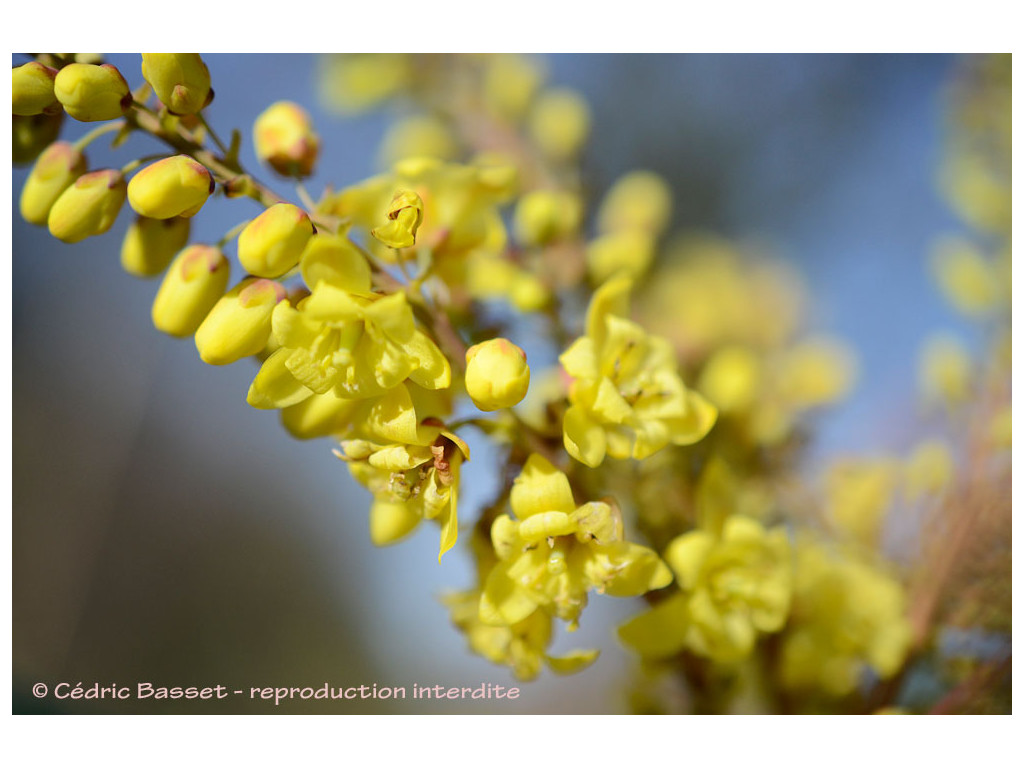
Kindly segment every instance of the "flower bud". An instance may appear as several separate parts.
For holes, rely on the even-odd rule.
[[[297,206],[287,203],[279,203],[270,207],[245,227],[238,238],[238,257],[241,264],[252,275],[271,278],[280,276],[297,265],[304,249],[316,230],[307,214]]]
[[[74,243],[87,237],[103,234],[112,226],[125,200],[126,186],[123,175],[118,170],[106,169],[82,175],[58,197],[49,212],[48,227],[53,236],[65,242]]]
[[[121,254],[121,265],[128,273],[138,277],[150,277],[160,274],[167,266],[175,255],[187,244],[190,232],[190,220],[178,217],[162,220],[138,216],[129,228],[122,243]]]
[[[506,339],[496,338],[470,347],[466,354],[467,367],[465,381],[467,391],[476,406],[482,411],[493,411],[514,406],[524,398],[529,387],[530,373],[523,350]]]
[[[128,199],[131,206],[140,215],[157,219],[167,219],[177,216],[190,217],[199,211],[215,188],[215,183],[209,171],[202,165],[187,155],[178,155],[160,160],[140,170],[128,183]]]
[[[30,116],[12,115],[12,161],[14,165],[23,165],[33,162],[45,148],[58,139],[65,116],[63,110],[56,114],[42,114]]]
[[[207,67],[197,53],[142,53],[142,75],[153,88],[157,96],[173,115],[187,115],[197,113],[207,105],[212,97],[210,75]]]
[[[54,92],[54,81],[58,71],[34,61],[12,69],[12,115],[29,116],[45,113],[50,114],[61,111],[62,108]]]
[[[193,245],[184,249],[177,257],[166,274],[154,301],[151,314],[155,327],[162,332],[178,337],[186,337],[194,334],[226,289],[229,275],[229,263],[220,249],[209,245]]]
[[[529,193],[520,198],[515,211],[514,225],[517,238],[525,245],[532,246],[545,245],[557,240],[563,239],[575,233],[580,224],[581,208],[579,200],[576,196],[569,193],[550,190],[538,190]]]
[[[111,120],[121,116],[133,102],[128,84],[116,67],[108,64],[99,65],[74,63],[62,68],[55,77],[55,94],[67,113],[77,120],[87,122]]]
[[[284,287],[271,280],[250,278],[243,281],[220,299],[203,321],[195,335],[196,346],[203,361],[213,365],[223,365],[260,352],[266,345],[271,332],[271,316],[276,305],[287,297]]]
[[[554,89],[544,93],[537,101],[530,116],[529,129],[534,140],[545,154],[557,160],[569,159],[579,152],[589,133],[590,125],[590,112],[586,103],[578,93],[568,89]]]
[[[371,230],[371,235],[387,246],[398,249],[415,245],[415,239],[418,229],[422,222],[423,202],[419,195],[411,191],[399,191],[394,195],[387,212],[388,223],[383,226]]]
[[[85,156],[73,146],[65,142],[57,142],[49,146],[37,161],[26,181],[20,199],[20,211],[23,218],[31,224],[42,226],[46,225],[50,211],[59,196],[85,172],[87,166]]]
[[[311,174],[319,152],[319,139],[313,128],[309,114],[297,104],[287,101],[281,101],[272,105],[259,115],[254,124],[254,142],[256,155],[260,161],[268,164],[277,172],[286,176],[307,176]]]
[[[669,223],[672,210],[672,199],[670,187],[659,175],[649,171],[633,171],[618,179],[605,196],[598,212],[598,229],[602,234],[626,230],[641,231],[657,237]]]

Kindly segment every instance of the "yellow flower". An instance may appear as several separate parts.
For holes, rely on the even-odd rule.
[[[328,239],[304,252],[300,269],[313,292],[294,307],[284,301],[273,310],[272,329],[278,349],[269,356],[251,386],[248,401],[257,408],[281,408],[291,406],[314,394],[332,393],[343,399],[361,399],[380,395],[408,379],[426,389],[444,389],[451,385],[451,366],[434,342],[416,326],[404,292],[385,296],[371,293],[370,273],[361,254],[345,244],[343,239]],[[310,243],[315,245],[328,236],[316,236]]]
[[[493,411],[511,407],[519,403],[526,395],[530,380],[530,371],[524,351],[506,339],[497,338],[472,346],[467,351],[465,381],[467,391],[476,406],[482,411]]]
[[[87,122],[112,120],[121,116],[133,102],[129,87],[120,72],[112,65],[103,65],[72,63],[58,70],[54,83],[54,92],[68,114],[77,120]]]
[[[920,385],[926,401],[930,404],[943,403],[949,408],[953,408],[965,402],[969,396],[972,388],[973,367],[969,354],[963,345],[956,337],[946,334],[937,334],[928,340],[922,352],[919,370]]]
[[[315,132],[309,114],[299,105],[289,101],[281,101],[273,104],[258,116],[254,124],[253,132],[256,156],[262,162],[269,164],[275,171],[285,176],[307,176],[312,173],[320,148],[319,138]]]
[[[458,532],[457,506],[461,463],[469,460],[469,446],[435,419],[426,419],[411,428],[394,433],[400,441],[386,444],[359,439],[343,442],[338,456],[347,462],[353,477],[370,490],[374,497],[370,512],[370,537],[375,546],[386,546],[397,542],[413,531],[423,519],[437,519],[442,528],[438,560],[456,544]],[[385,411],[395,409],[408,414],[411,407],[408,392],[401,388],[382,398],[374,408]]]
[[[458,145],[443,121],[431,115],[417,115],[395,123],[388,131],[382,142],[379,152],[382,166],[390,167],[396,163],[409,158],[426,157],[448,160],[455,158],[458,153]]]
[[[635,596],[668,585],[672,576],[653,550],[624,540],[621,517],[615,507],[606,502],[592,502],[576,506],[567,477],[541,456],[532,454],[513,485],[510,502],[516,521],[506,514],[496,518],[491,529],[492,542],[500,561],[488,575],[480,601],[480,618],[483,623],[496,626],[512,626],[525,619],[539,607],[549,607],[560,619],[570,622],[569,629],[574,631],[591,590],[617,597]]]
[[[652,262],[655,251],[655,240],[648,234],[642,231],[626,230],[602,236],[589,243],[586,250],[586,260],[591,277],[596,283],[601,283],[624,271],[630,278],[638,278],[646,273]]]
[[[54,142],[41,154],[25,182],[20,199],[20,211],[23,218],[30,223],[40,226],[46,225],[52,207],[61,194],[77,180],[86,170],[87,166],[84,154],[67,142]]]
[[[150,218],[165,219],[177,216],[190,217],[198,213],[214,190],[215,183],[209,171],[194,159],[186,155],[178,155],[157,161],[140,170],[128,183],[128,197],[131,207],[139,214]]]
[[[855,541],[869,548],[876,547],[886,513],[892,504],[901,469],[896,461],[883,459],[849,459],[836,462],[828,471],[826,486],[826,506],[829,517],[838,527]]]
[[[946,297],[957,310],[969,316],[983,316],[997,306],[1000,298],[1000,279],[995,265],[985,258],[980,249],[965,238],[946,237],[937,244],[932,255],[932,265],[933,271]]]
[[[142,75],[149,82],[160,101],[165,105],[170,113],[177,115],[189,115],[199,112],[213,99],[209,70],[198,53],[142,53]]]
[[[574,378],[569,394],[570,406],[563,419],[564,443],[567,451],[577,460],[592,467],[600,465],[605,457],[643,459],[670,444],[687,445],[704,438],[717,418],[717,410],[697,393],[686,388],[678,375],[673,351],[667,340],[650,336],[638,325],[625,318],[628,312],[627,297],[631,284],[627,278],[620,277],[608,282],[595,293],[587,313],[587,335],[576,340],[559,358],[566,372]]]
[[[496,626],[485,624],[479,617],[480,590],[476,589],[451,594],[444,597],[443,602],[449,609],[452,622],[464,633],[472,650],[495,664],[511,668],[516,678],[525,681],[536,679],[545,663],[555,674],[566,675],[581,671],[595,662],[600,652],[595,649],[573,651],[559,657],[549,655],[546,651],[551,642],[553,617],[550,611],[540,607],[520,621],[508,626]]]
[[[57,140],[65,117],[63,110],[54,114],[43,113],[38,115],[28,116],[12,115],[12,161],[14,165],[23,165],[33,162],[47,146]]]
[[[798,542],[792,621],[783,641],[780,672],[783,685],[790,689],[822,691],[831,696],[842,696],[854,691],[862,673],[869,667],[882,679],[892,677],[904,662],[912,635],[906,615],[906,600],[903,588],[891,575],[867,562],[841,552],[830,552],[818,542],[806,537]]]
[[[388,224],[371,230],[371,234],[380,241],[391,248],[406,248],[414,245],[416,241],[416,234],[423,219],[423,201],[415,192],[407,191],[399,191],[394,195],[387,211]]]
[[[674,539],[663,555],[675,574],[681,591],[621,626],[619,634],[624,643],[645,656],[656,658],[670,656],[684,649],[722,663],[732,663],[747,657],[753,649],[759,633],[772,633],[781,630],[788,616],[792,590],[792,570],[789,542],[781,526],[767,531],[759,521],[732,514],[719,527],[692,531]]]
[[[941,440],[934,439],[922,441],[916,445],[907,461],[905,469],[904,486],[907,498],[912,503],[926,497],[933,497],[942,493],[950,484],[955,476],[955,467],[952,452],[948,444]]]
[[[124,177],[118,170],[106,169],[81,175],[59,195],[49,212],[47,221],[50,234],[66,243],[74,243],[91,236],[103,234],[111,228],[125,200],[126,188]]]

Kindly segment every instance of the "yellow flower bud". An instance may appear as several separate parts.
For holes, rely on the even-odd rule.
[[[449,130],[443,121],[436,117],[428,115],[417,115],[395,123],[388,131],[381,145],[379,153],[381,166],[389,167],[407,158],[426,157],[448,160],[455,158],[458,153],[458,147]]]
[[[125,200],[126,187],[123,175],[119,171],[108,169],[82,175],[59,196],[49,212],[48,227],[53,236],[65,242],[74,243],[87,237],[105,233],[113,224]]]
[[[245,227],[238,238],[238,257],[241,264],[252,275],[271,278],[280,276],[297,265],[305,247],[316,231],[309,217],[303,210],[292,204],[280,203],[270,207]]]
[[[586,103],[578,93],[567,89],[554,89],[546,92],[539,98],[530,115],[529,129],[534,140],[545,154],[556,159],[568,159],[579,152],[588,135],[590,126],[590,112]]]
[[[116,67],[108,64],[99,65],[74,63],[62,68],[55,77],[55,94],[67,113],[77,120],[87,122],[111,120],[121,116],[133,102],[128,84]]]
[[[185,337],[193,335],[224,292],[227,285],[229,274],[229,263],[219,248],[207,245],[191,245],[179,254],[166,274],[152,306],[152,319],[156,328],[172,336]]]
[[[64,111],[54,114],[42,114],[30,116],[12,116],[12,161],[14,165],[23,165],[33,162],[47,146],[58,139],[64,118]]]
[[[666,182],[658,175],[649,171],[634,171],[620,178],[605,195],[598,213],[598,230],[603,233],[630,230],[642,231],[654,235],[660,234],[669,222],[672,206],[671,192]]]
[[[162,220],[138,216],[126,233],[121,250],[121,264],[125,271],[138,277],[150,277],[160,274],[167,266],[175,255],[187,244],[190,232],[190,220],[178,217]]]
[[[514,406],[524,399],[529,386],[530,372],[524,351],[506,339],[497,338],[472,346],[466,353],[467,368],[465,376],[466,389],[474,403],[481,411],[493,411]]]
[[[12,69],[12,115],[29,116],[45,113],[50,114],[61,111],[62,108],[54,92],[54,81],[58,71],[34,61]]]
[[[655,243],[650,235],[642,231],[626,230],[605,235],[594,240],[587,246],[586,259],[590,273],[595,283],[599,284],[604,282],[620,272],[626,272],[632,277],[640,277],[647,271],[654,257]]]
[[[517,238],[525,245],[531,246],[544,245],[566,237],[576,232],[580,224],[581,212],[580,200],[575,196],[569,193],[550,190],[538,190],[524,195],[518,202],[514,217],[514,225]]]
[[[46,225],[50,211],[59,196],[85,172],[87,166],[85,156],[71,145],[65,142],[57,142],[48,147],[37,161],[24,185],[20,199],[20,211],[23,218],[30,223],[40,226]]]
[[[274,307],[281,301],[286,299],[286,289],[272,280],[249,278],[244,280],[220,299],[202,322],[195,335],[196,346],[203,361],[213,365],[224,365],[258,353],[266,346],[271,330],[271,317]]]
[[[394,196],[389,206],[387,214],[389,221],[386,225],[372,230],[370,234],[389,247],[399,249],[415,245],[415,238],[423,217],[423,202],[417,193],[410,191],[399,191]]]
[[[142,75],[153,88],[157,96],[173,115],[187,115],[197,113],[211,101],[213,93],[210,86],[210,73],[198,53],[142,53]]]
[[[167,219],[177,216],[190,217],[199,211],[215,188],[215,183],[209,171],[202,165],[187,155],[178,155],[160,160],[140,170],[128,183],[128,199],[131,206],[140,215],[157,219]]]
[[[254,124],[254,142],[256,154],[259,160],[268,164],[277,172],[286,176],[307,176],[311,174],[319,152],[319,138],[313,130],[311,118],[303,108],[293,102],[281,101],[272,105],[259,115]]]

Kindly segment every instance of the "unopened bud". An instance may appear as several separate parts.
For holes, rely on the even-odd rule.
[[[42,114],[30,116],[12,115],[12,161],[14,165],[24,165],[35,161],[42,151],[52,143],[58,139],[65,116],[63,110],[55,114]]]
[[[672,210],[672,199],[670,187],[661,177],[651,171],[634,171],[618,179],[604,197],[598,213],[598,231],[606,233],[628,230],[644,232],[654,236],[659,235],[668,225]]]
[[[281,301],[286,299],[286,291],[281,285],[271,280],[250,278],[243,281],[220,299],[203,321],[196,333],[195,340],[200,356],[204,362],[214,365],[224,365],[258,353],[266,346],[271,330],[271,317],[275,306]]]
[[[199,211],[215,188],[215,183],[209,170],[188,155],[178,155],[160,160],[140,170],[128,183],[128,199],[131,206],[140,215],[157,219],[165,219],[177,216],[190,217]]]
[[[538,99],[531,113],[529,127],[533,139],[545,154],[558,160],[568,159],[577,154],[586,140],[590,127],[590,112],[586,103],[577,92],[567,89],[554,89],[546,92]]]
[[[82,175],[61,193],[50,210],[47,221],[51,235],[65,242],[74,243],[91,236],[103,234],[112,226],[125,200],[126,188],[124,177],[118,170],[106,169]]]
[[[62,68],[55,77],[55,94],[67,113],[77,120],[87,122],[111,120],[121,116],[133,102],[129,86],[117,68],[108,64],[99,65],[74,63]]]
[[[504,338],[496,338],[470,347],[466,354],[467,367],[465,377],[466,390],[476,406],[482,411],[493,411],[514,406],[524,399],[529,386],[530,373],[525,354],[521,348]]]
[[[178,217],[162,220],[138,216],[126,233],[121,250],[121,264],[125,271],[137,277],[150,277],[160,274],[168,265],[175,255],[187,244],[190,232],[190,220]]]
[[[300,208],[288,203],[279,203],[270,207],[245,227],[238,238],[238,257],[242,266],[252,275],[271,278],[281,276],[297,265],[305,247],[315,233],[315,229],[308,215]]]
[[[313,128],[309,114],[297,104],[287,101],[281,101],[272,105],[259,115],[254,124],[254,142],[256,154],[259,160],[268,164],[277,172],[286,176],[307,176],[311,174],[319,152],[319,139]]]
[[[550,190],[537,190],[524,195],[518,202],[514,217],[514,225],[517,238],[525,245],[532,246],[545,245],[557,240],[563,239],[575,233],[580,224],[581,208],[579,200],[576,196],[569,193]]]
[[[197,53],[142,53],[142,75],[153,88],[157,96],[173,115],[187,115],[197,113],[207,105],[212,97],[211,82],[208,68]]]
[[[67,188],[86,171],[87,165],[85,156],[68,142],[58,142],[49,146],[38,159],[24,185],[20,199],[20,211],[23,218],[34,225],[43,226],[47,224],[50,211],[56,201]]]
[[[58,71],[34,61],[12,69],[12,114],[20,116],[29,116],[45,113],[50,114],[61,111],[62,108],[54,92],[54,81]]]
[[[210,311],[225,292],[229,275],[229,263],[220,249],[209,245],[192,245],[182,251],[174,261],[166,274],[153,303],[151,316],[156,329],[175,337],[186,337],[194,334]]]

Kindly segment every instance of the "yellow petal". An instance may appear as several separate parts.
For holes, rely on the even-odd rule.
[[[568,453],[576,460],[591,467],[598,467],[605,458],[607,441],[604,429],[598,424],[589,418],[584,410],[578,406],[571,406],[566,412],[563,418],[563,442]]]
[[[442,514],[440,546],[438,560],[439,564],[442,556],[456,544],[458,533],[457,498],[459,489],[461,456],[454,454],[450,461],[450,465],[452,476],[452,482],[450,490],[450,502],[446,512]]]
[[[568,480],[565,474],[557,470],[549,461],[538,454],[531,454],[521,473],[514,481],[510,496],[511,509],[520,520],[525,520],[533,515],[545,512],[556,511],[568,514],[576,508]]]
[[[620,640],[626,645],[646,657],[655,658],[662,658],[674,655],[684,648],[686,640],[686,633],[688,626],[685,595],[677,594],[660,603],[650,610],[635,617],[619,628],[618,633]]]
[[[537,602],[508,576],[506,564],[498,564],[489,575],[480,602],[480,620],[485,624],[495,626],[512,625],[527,618],[537,607]]]
[[[263,409],[272,409],[285,408],[301,402],[313,394],[313,393],[293,376],[285,364],[290,353],[286,348],[279,348],[265,360],[250,387],[246,401],[253,407]]]
[[[419,523],[421,518],[409,509],[408,505],[402,502],[392,502],[380,500],[375,500],[370,510],[370,535],[372,543],[376,546],[386,546],[395,543],[410,533]]]
[[[561,675],[574,674],[590,666],[598,657],[601,652],[597,649],[590,649],[586,650],[574,650],[561,657],[545,656],[545,660],[552,672]]]
[[[714,545],[714,539],[710,534],[703,531],[692,531],[676,538],[668,546],[664,554],[664,559],[676,574],[681,587],[685,590],[692,590],[696,585],[705,560]]]

